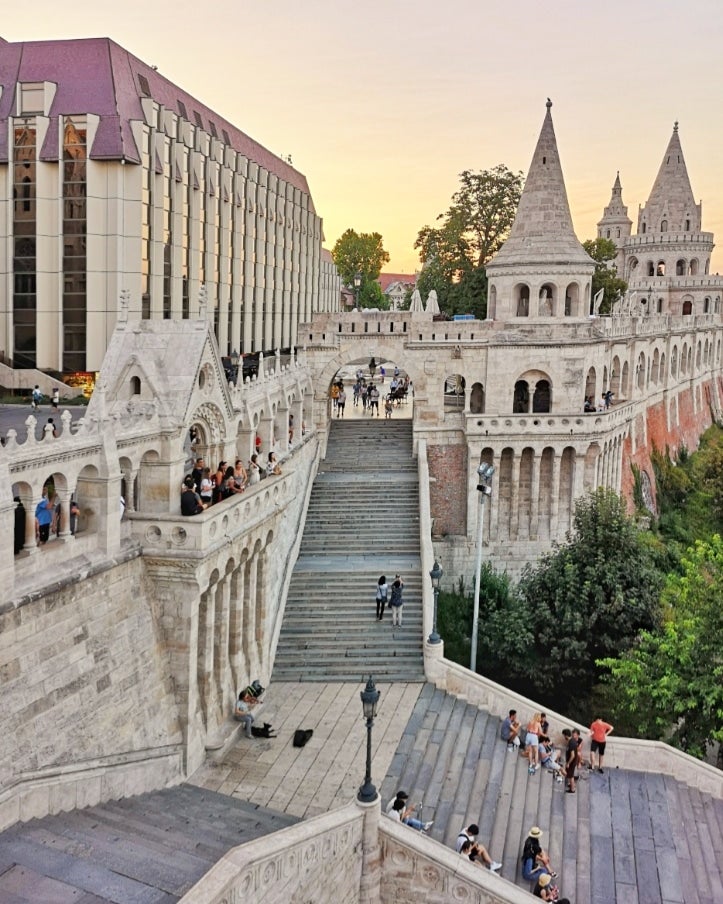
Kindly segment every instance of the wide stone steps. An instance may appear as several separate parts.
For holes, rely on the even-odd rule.
[[[294,818],[191,785],[181,786],[17,824],[0,835],[0,901],[4,904],[64,904],[71,901],[83,904],[168,904],[179,900],[229,849],[299,821]]]
[[[418,489],[417,467],[412,456],[411,421],[382,425],[376,422],[333,422],[325,461],[321,463],[312,491],[298,559],[290,582],[273,671],[274,680],[359,681],[363,672],[388,681],[423,681],[423,656]],[[403,626],[392,629],[389,610],[381,623],[376,618],[375,592],[378,578],[384,572],[390,584],[398,572],[405,580]]]
[[[529,776],[525,759],[509,751],[499,737],[501,718],[425,684],[381,786],[383,808],[399,788],[408,792],[412,803],[422,803],[421,819],[434,821],[430,836],[452,847],[461,828],[475,821],[480,827],[479,839],[494,858],[503,862],[500,876],[528,890],[532,886],[521,877],[520,853],[530,827],[537,824],[544,830],[543,843],[559,876],[556,880],[562,896],[595,904],[630,904],[711,904],[723,900],[722,867],[723,804],[668,776],[611,769],[603,775],[583,771],[576,795],[571,795],[544,770]]]

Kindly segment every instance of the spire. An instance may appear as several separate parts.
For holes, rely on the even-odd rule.
[[[599,237],[619,238],[629,236],[632,228],[632,222],[628,216],[628,209],[622,198],[622,188],[618,170],[612,190],[610,202],[604,209],[602,218],[597,224]],[[613,230],[609,236],[602,231],[608,229]]]
[[[551,114],[552,101],[547,98],[545,117],[510,235],[488,266],[500,265],[505,266],[540,263],[549,264],[576,263],[591,266],[591,260],[582,247],[574,232]]]
[[[675,232],[701,232],[701,211],[694,198],[681,146],[677,120],[673,127],[673,131],[647,203],[641,210],[638,231],[644,231],[648,233]],[[645,229],[640,228],[645,224]]]

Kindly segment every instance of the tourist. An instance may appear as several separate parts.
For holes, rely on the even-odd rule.
[[[267,476],[279,476],[282,472],[277,460],[276,454],[273,450],[268,453],[268,460],[266,466],[266,472]]]
[[[245,734],[247,738],[253,738],[252,727],[254,719],[251,709],[258,704],[259,700],[247,691],[249,690],[245,690],[240,693],[237,701],[235,705],[233,717],[236,721],[241,722],[244,726]]]
[[[38,384],[35,384],[34,388],[31,395],[31,408],[34,410],[39,410],[42,399],[42,393],[39,388]]]
[[[338,404],[339,395],[340,391],[337,383],[333,383],[331,387],[330,394],[332,401],[332,406],[334,411],[336,411]]]
[[[224,473],[221,495],[222,500],[230,498],[236,494],[244,493],[244,487],[237,484],[236,480],[234,467],[229,465],[226,469]]]
[[[384,405],[385,414],[385,418],[390,419],[392,416],[393,407],[393,403],[390,395],[386,395]]]
[[[294,415],[290,412],[288,419],[288,443],[290,447],[293,444],[294,432]]]
[[[501,737],[507,744],[507,748],[510,752],[520,748],[521,743],[519,736],[520,724],[516,717],[518,712],[514,709],[510,709],[508,716],[503,721],[501,728]]]
[[[394,798],[391,799],[388,804],[385,811],[387,815],[390,815],[394,807],[395,802],[400,799],[406,806],[406,802],[408,799],[408,794],[402,790],[398,790]]]
[[[392,614],[392,626],[402,626],[403,600],[402,595],[404,583],[399,574],[397,574],[391,588],[391,596],[390,603]]]
[[[59,402],[59,390],[57,387],[53,389],[51,403],[53,409],[57,411]]]
[[[552,878],[549,873],[541,873],[538,877],[534,888],[532,894],[536,897],[540,898],[545,901],[556,901],[556,893],[551,886]]]
[[[535,880],[542,874],[546,873],[553,877],[558,874],[551,869],[549,857],[546,851],[542,849],[540,840],[543,834],[542,830],[536,826],[532,826],[524,843],[522,857],[522,868],[523,878],[530,881]]]
[[[529,770],[534,773],[539,767],[539,736],[541,733],[541,713],[535,713],[527,724],[525,741],[525,745],[527,750],[529,763]]]
[[[595,753],[598,753],[598,769],[599,773],[603,774],[603,760],[605,752],[607,736],[613,731],[613,725],[605,722],[598,716],[590,726],[591,748],[589,768],[593,771]]]
[[[542,712],[540,716],[541,734],[545,735],[549,735],[549,722],[546,713]]]
[[[212,504],[214,483],[210,473],[210,468],[204,467],[201,472],[201,476],[198,484],[196,484],[195,469],[192,473],[192,478],[194,481],[194,485],[199,493],[201,500],[207,507]],[[202,462],[202,459],[196,460]]]
[[[380,384],[384,384],[386,373],[386,371],[383,365],[381,365],[379,371],[380,369]]]
[[[361,390],[361,399],[362,403],[363,413],[366,413],[368,402],[369,387],[363,382]]]
[[[338,395],[337,402],[337,417],[344,417],[344,413],[346,400],[346,394],[343,388],[341,388]]]
[[[214,477],[212,495],[212,503],[215,504],[219,502],[222,497],[222,493],[227,462],[223,460],[219,462],[217,470]]]
[[[43,431],[43,440],[49,436],[56,438],[58,434],[53,418],[49,417],[47,422],[44,426]]]
[[[200,493],[202,478],[204,473],[205,465],[204,459],[201,457],[197,457],[195,463],[195,465],[191,473],[196,488]]]
[[[48,493],[46,489],[41,500],[36,507],[35,516],[37,532],[37,538],[42,545],[49,541],[50,528],[53,518],[53,501],[48,497]]]
[[[381,621],[383,617],[388,596],[388,587],[385,575],[381,575],[378,581],[376,592],[376,618]]]
[[[466,839],[462,844],[461,848],[459,852],[462,856],[466,856],[469,860],[477,865],[488,869],[493,872],[501,869],[503,863],[492,860],[492,859],[484,846],[478,843]]]
[[[237,488],[242,491],[246,486],[248,482],[248,476],[241,459],[237,459],[235,462],[235,466],[233,476]]]
[[[71,535],[75,536],[77,529],[80,510],[75,498],[71,498],[69,512],[69,527]]]
[[[545,735],[541,735],[539,739],[539,754],[541,765],[549,771],[555,774],[556,781],[563,782],[563,775],[564,771],[562,766],[558,761],[560,751],[556,751],[549,737]]]
[[[576,727],[569,734],[566,753],[566,763],[567,793],[575,793],[575,781],[576,773],[581,757],[581,750],[582,740],[580,737],[579,731]],[[562,733],[567,737],[567,730]]]
[[[396,797],[389,815],[389,817],[419,831],[428,831],[433,824],[433,821],[423,822],[412,815],[412,810],[405,807],[405,801]]]
[[[248,473],[249,477],[249,485],[253,485],[259,483],[262,478],[261,468],[258,462],[258,455],[255,453],[250,457]]]
[[[373,416],[376,409],[377,418],[379,415],[379,399],[380,395],[379,391],[376,386],[372,386],[369,395],[370,415]]]
[[[184,480],[183,489],[181,496],[181,513],[184,517],[202,513],[207,506],[202,502],[195,489],[193,478],[188,474]]]

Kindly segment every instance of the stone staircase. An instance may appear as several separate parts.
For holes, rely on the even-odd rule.
[[[423,804],[421,819],[435,821],[429,836],[452,847],[461,828],[475,821],[480,827],[479,839],[493,857],[503,862],[500,876],[528,890],[530,886],[520,874],[520,853],[529,828],[538,824],[544,832],[543,842],[560,877],[556,880],[562,895],[579,902],[634,904],[712,904],[723,901],[723,804],[668,776],[611,769],[602,775],[584,770],[575,795],[570,795],[544,769],[530,777],[525,759],[509,751],[499,738],[500,718],[428,685],[424,687],[402,737],[381,788],[383,808],[399,788],[408,791],[411,802]]]
[[[322,463],[313,486],[298,559],[291,578],[273,672],[274,681],[357,681],[369,673],[386,681],[424,681],[423,661],[418,486],[416,463],[412,453],[412,420],[374,420],[332,420],[326,458]],[[383,572],[390,583],[398,572],[405,580],[403,626],[393,630],[388,610],[381,623],[375,619],[375,590],[378,578]]]
[[[4,904],[139,904],[170,904],[180,899],[229,849],[297,822],[295,818],[188,784],[169,789],[20,823],[0,834],[0,901]]]

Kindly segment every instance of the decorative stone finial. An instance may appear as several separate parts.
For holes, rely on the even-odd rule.
[[[678,126],[679,124],[677,120],[674,123],[674,132],[677,132],[678,130]]]
[[[549,111],[550,110],[552,106],[552,102],[550,98],[548,96],[546,103],[546,107],[548,110]]]
[[[120,293],[120,310],[118,319],[122,324],[128,321],[128,315],[130,292],[128,289],[122,289]]]

